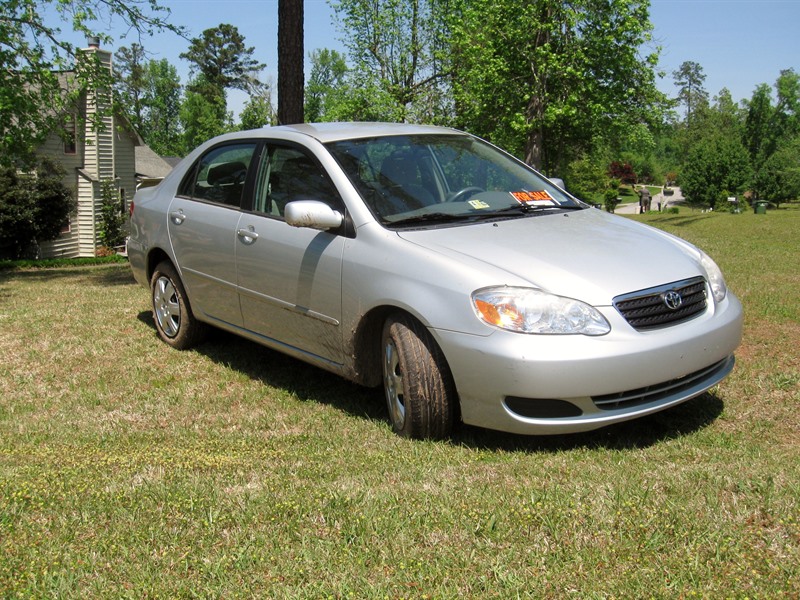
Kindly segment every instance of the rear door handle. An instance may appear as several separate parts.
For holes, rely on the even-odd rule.
[[[175,225],[181,225],[186,218],[186,216],[181,208],[180,210],[170,212],[170,218]]]

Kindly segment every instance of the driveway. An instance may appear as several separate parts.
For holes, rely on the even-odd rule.
[[[683,204],[685,200],[680,189],[672,186],[673,194],[665,197],[663,190],[652,197],[651,210],[658,210],[658,205],[660,201],[662,211],[671,206]],[[618,205],[615,210],[615,214],[639,214],[639,206],[638,202],[632,202]]]

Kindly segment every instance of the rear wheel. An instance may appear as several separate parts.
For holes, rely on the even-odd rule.
[[[454,422],[456,399],[455,387],[447,363],[438,345],[424,326],[409,316],[400,314],[389,318],[384,325],[382,339],[384,389],[391,423],[394,431],[402,436],[416,438],[443,439],[451,433]]]
[[[158,333],[162,340],[176,349],[187,349],[200,342],[207,332],[207,325],[196,320],[192,312],[182,283],[173,265],[167,261],[162,261],[156,268],[151,279],[152,300],[154,319]]]

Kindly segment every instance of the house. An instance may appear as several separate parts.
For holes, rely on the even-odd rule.
[[[59,162],[66,171],[65,182],[73,191],[77,200],[77,209],[55,241],[41,243],[41,257],[46,258],[94,257],[99,247],[98,235],[103,182],[111,181],[122,210],[126,214],[137,186],[137,153],[148,154],[148,172],[143,175],[150,180],[164,176],[170,167],[162,160],[163,165],[159,165],[158,158],[144,143],[142,139],[123,115],[111,113],[102,116],[102,128],[94,128],[91,123],[92,117],[98,113],[98,108],[109,101],[106,93],[87,90],[78,109],[82,114],[70,122],[74,125],[67,141],[53,132],[37,152]],[[98,40],[91,40],[84,52],[96,55],[103,66],[112,69],[112,53],[100,48]]]

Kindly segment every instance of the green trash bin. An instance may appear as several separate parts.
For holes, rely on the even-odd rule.
[[[754,205],[754,210],[755,214],[766,214],[767,210],[768,202],[764,201],[757,201]]]

